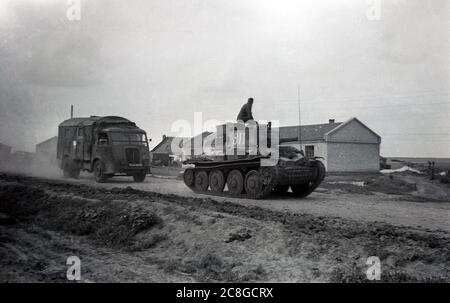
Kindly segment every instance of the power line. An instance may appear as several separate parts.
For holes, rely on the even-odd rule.
[[[450,91],[445,93],[429,94],[402,95],[392,96],[377,96],[355,97],[330,98],[303,99],[304,103],[305,102],[311,103],[307,105],[322,105],[327,104],[325,105],[333,104],[338,102],[355,103],[359,103],[362,101],[378,101],[383,100],[402,99],[423,98],[427,98],[446,97],[450,95]],[[297,102],[290,99],[278,99],[276,103],[286,104]],[[413,103],[407,103],[410,104],[415,104]]]
[[[300,86],[299,84],[297,88],[298,106],[298,124],[299,122],[298,131],[298,138],[300,146],[300,150],[302,150],[301,132],[301,116],[300,99]]]

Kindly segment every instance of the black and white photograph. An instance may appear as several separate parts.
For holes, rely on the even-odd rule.
[[[450,283],[450,1],[441,0],[0,0],[0,283],[162,283],[177,286],[163,296],[168,298],[204,301],[244,299],[282,299],[276,285],[359,283]]]

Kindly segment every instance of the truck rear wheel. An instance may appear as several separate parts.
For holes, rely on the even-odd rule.
[[[144,181],[146,177],[146,173],[144,172],[140,172],[138,173],[133,175],[133,177],[134,181],[140,183]]]
[[[67,158],[65,158],[63,162],[63,173],[65,178],[72,178],[76,179],[79,177],[80,171],[80,170],[76,162]]]
[[[71,172],[70,177],[76,179],[78,179],[80,174],[80,170],[76,163],[73,163]]]
[[[100,161],[96,161],[94,165],[93,171],[95,179],[98,183],[102,183],[106,181],[108,177],[105,173],[105,168],[104,163]]]
[[[69,178],[70,176],[70,164],[68,160],[66,159],[64,159],[63,162],[62,167],[64,178]]]

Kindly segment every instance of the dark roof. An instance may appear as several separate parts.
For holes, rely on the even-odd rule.
[[[214,133],[207,131],[206,131],[191,138],[190,141],[191,147],[195,147],[195,141],[201,138],[201,141],[199,141],[203,146],[203,143],[206,137]]]
[[[301,140],[307,141],[311,141],[324,140],[324,135],[342,124],[342,122],[336,122],[334,123],[318,124],[310,125],[306,125],[300,126],[301,132]],[[298,141],[298,134],[299,126],[285,126],[283,127],[279,127],[279,135],[280,141]]]
[[[0,146],[2,147],[11,148],[11,146],[4,144],[0,142]]]
[[[171,146],[173,141],[176,139],[179,143],[178,144],[180,148],[182,148],[184,141],[188,140],[188,138],[180,137],[178,137],[164,136],[163,140],[156,146],[151,150],[152,153],[165,154],[173,154]]]
[[[92,125],[96,123],[132,123],[132,122],[125,118],[116,116],[108,116],[102,117],[96,116],[92,116],[90,117],[86,117],[74,118],[63,121],[59,126],[88,126]]]

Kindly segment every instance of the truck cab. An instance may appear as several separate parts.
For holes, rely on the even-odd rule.
[[[123,175],[132,176],[136,182],[143,182],[149,170],[150,164],[150,156],[147,136],[145,131],[136,126],[136,124],[124,118],[112,116],[102,117],[93,116],[88,118],[73,118],[62,122],[59,126],[58,145],[57,156],[65,177],[78,178],[80,171],[85,171],[92,172],[97,182],[104,182],[108,179],[116,175]]]

